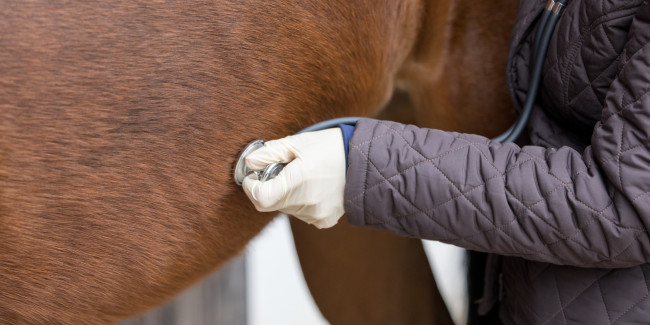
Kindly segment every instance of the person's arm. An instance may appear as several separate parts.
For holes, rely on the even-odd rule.
[[[500,144],[479,136],[424,129],[395,123],[364,119],[357,124],[350,144],[348,177],[345,192],[345,210],[351,223],[385,229],[404,235],[442,241],[471,249],[553,263],[587,267],[625,267],[650,262],[650,110],[650,15],[638,13],[632,26],[629,40],[623,53],[619,73],[609,89],[601,120],[594,129],[591,145],[582,154],[570,148],[548,149],[532,146],[521,148],[513,144]],[[629,79],[634,79],[636,87],[629,87]]]
[[[403,235],[442,241],[471,249],[553,263],[587,267],[626,267],[650,262],[650,129],[650,32],[650,12],[639,12],[633,22],[616,79],[611,84],[600,121],[594,129],[591,145],[582,153],[566,147],[554,149],[531,146],[521,148],[514,144],[501,144],[480,136],[447,132],[388,122],[365,119],[358,122],[349,145],[347,179],[341,132],[337,131],[292,136],[267,143],[268,147],[255,152],[246,160],[250,167],[260,169],[274,161],[290,162],[276,179],[263,183],[248,178],[243,188],[260,211],[283,211],[320,227],[329,227],[335,224],[343,213],[343,203],[350,223],[384,229]],[[345,188],[345,204],[340,193],[342,183]],[[636,87],[628,87],[633,78]]]

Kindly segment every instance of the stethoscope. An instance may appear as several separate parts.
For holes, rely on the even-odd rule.
[[[565,6],[568,0],[548,0],[540,18],[539,26],[536,32],[533,50],[532,65],[532,71],[529,89],[520,115],[510,128],[500,135],[491,140],[503,143],[515,141],[522,133],[530,117],[538,92],[541,80],[543,65],[551,38],[556,25]],[[267,181],[277,176],[286,164],[284,163],[274,163],[267,165],[263,171],[253,171],[246,166],[244,160],[250,153],[264,146],[264,140],[256,140],[245,147],[236,163],[234,171],[234,178],[237,185],[241,185],[245,177],[251,174],[255,174],[260,181]],[[321,130],[336,127],[342,124],[351,125],[355,125],[361,117],[341,117],[327,120],[314,124],[297,132],[296,134]]]

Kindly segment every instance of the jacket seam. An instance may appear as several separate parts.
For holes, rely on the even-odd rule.
[[[564,309],[589,289],[598,281],[604,277],[608,274],[612,272],[612,270],[608,270],[602,274],[595,279],[592,283],[578,293],[575,297],[565,304],[564,305],[560,305],[560,310],[556,311],[544,324],[548,324],[552,321],[555,316],[561,312],[564,312]]]
[[[603,116],[599,125],[597,125],[595,131],[603,127],[613,116],[621,114],[625,110],[632,106],[650,93],[650,89],[629,102],[625,103],[622,100],[620,104],[621,109],[614,112],[606,116]],[[626,66],[631,59],[639,53],[645,50],[650,44],[650,41],[638,49],[626,62],[622,63],[622,66]],[[620,79],[621,75],[626,69],[622,69],[617,75],[617,79],[621,80]]]
[[[635,307],[642,302],[648,299],[649,296],[650,298],[650,291],[648,291],[643,297],[634,303],[629,307],[620,315],[613,320],[612,323],[612,324],[617,321],[621,318],[627,314]]]
[[[610,62],[608,66],[602,70],[598,76],[592,80],[589,80],[589,83],[580,91],[575,95],[573,97],[567,104],[567,106],[570,106],[574,104],[576,100],[582,96],[582,94],[590,88],[593,90],[593,83],[600,79],[601,77],[605,76],[607,71],[615,64],[621,60],[621,55],[619,52],[619,54],[615,59]]]
[[[613,322],[608,308],[603,294],[602,288],[599,283],[597,280],[596,285],[598,287],[599,293],[600,296],[606,313],[610,324],[613,324]]]
[[[627,11],[634,11],[638,8],[632,3],[631,7],[624,6],[603,14],[593,19],[589,25],[583,25],[579,28],[580,32],[580,36],[578,36],[571,41],[567,42],[569,48],[573,48],[583,42],[585,37],[591,32],[597,28],[601,25],[610,21],[616,19],[628,16]],[[561,57],[558,57],[553,63],[549,65],[544,74],[552,69],[554,69],[557,64],[564,60],[568,57],[570,53],[566,52],[566,54]],[[625,14],[617,15],[622,12],[625,12]],[[610,16],[614,14],[618,14],[613,17]],[[603,18],[607,17],[607,19]]]

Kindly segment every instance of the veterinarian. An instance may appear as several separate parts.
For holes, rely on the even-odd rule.
[[[569,1],[555,30],[545,62],[541,88],[527,128],[531,146],[499,143],[478,135],[455,133],[363,118],[355,125],[296,135],[269,142],[246,158],[246,164],[257,171],[274,162],[290,162],[277,177],[264,183],[248,176],[242,187],[259,211],[281,211],[321,228],[333,227],[345,212],[351,224],[389,230],[395,234],[439,241],[491,254],[486,267],[487,285],[478,310],[485,314],[498,304],[500,319],[507,324],[599,324],[650,323],[650,139],[650,0]],[[514,101],[520,109],[527,93],[535,25],[545,1],[522,1],[514,28],[507,66],[508,87]]]

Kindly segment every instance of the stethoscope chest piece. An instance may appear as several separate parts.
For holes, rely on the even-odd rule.
[[[241,186],[244,180],[248,175],[252,173],[256,173],[256,172],[247,167],[245,163],[245,159],[248,155],[254,151],[263,147],[264,145],[264,140],[255,140],[246,146],[240,155],[236,163],[234,171],[234,179],[237,185]]]
[[[262,140],[255,140],[245,147],[237,160],[234,171],[234,179],[237,185],[241,186],[246,177],[251,174],[255,174],[259,180],[263,182],[271,179],[277,176],[286,164],[282,163],[272,163],[266,166],[263,171],[255,171],[247,167],[245,163],[245,159],[250,153],[263,147],[265,142]]]

